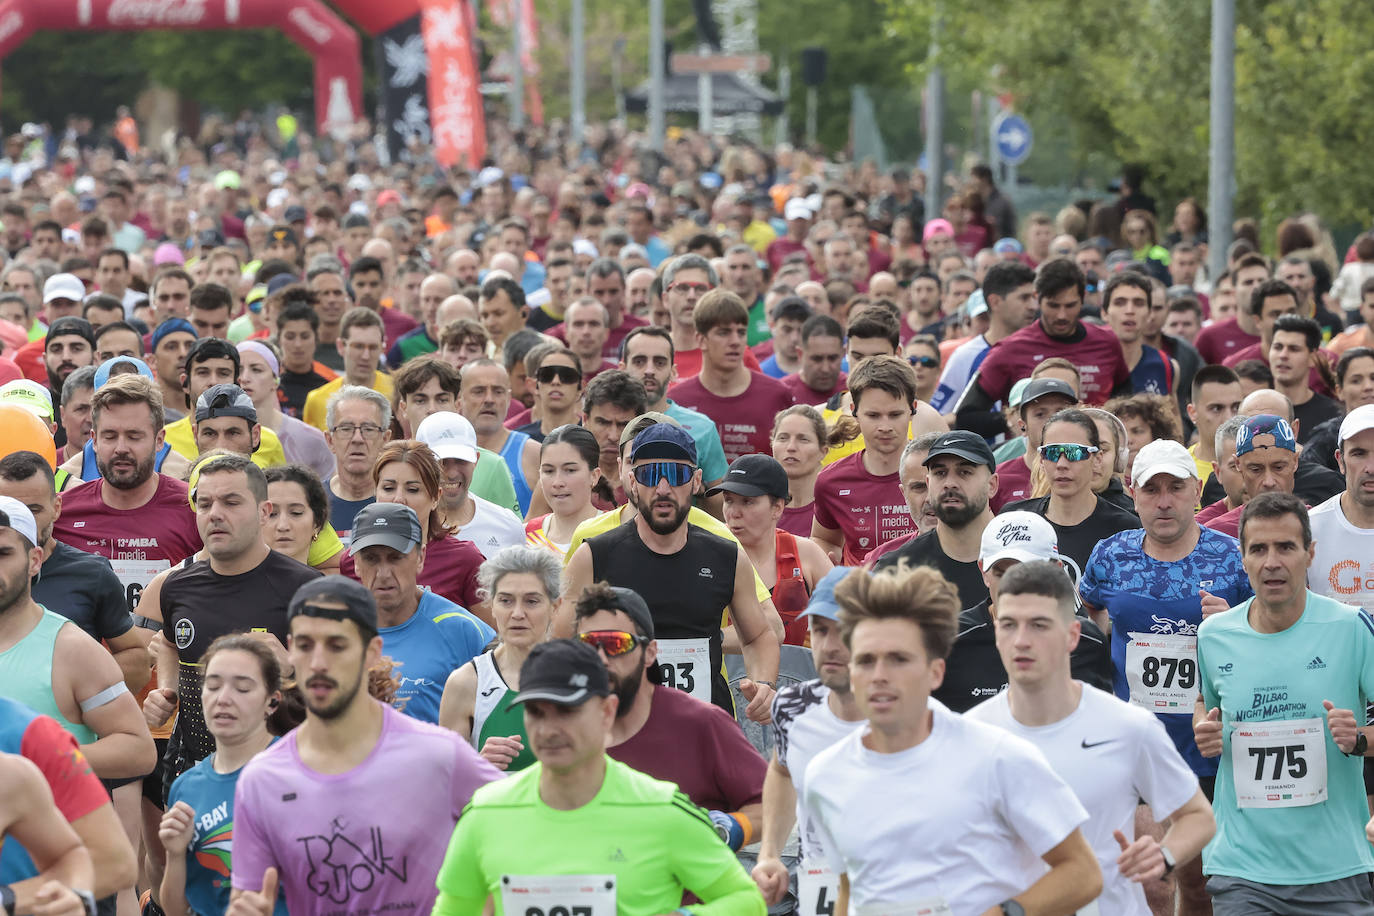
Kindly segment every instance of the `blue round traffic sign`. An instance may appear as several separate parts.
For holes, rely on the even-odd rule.
[[[1019,165],[1027,159],[1033,147],[1033,132],[1028,122],[1020,115],[1004,111],[994,122],[993,129],[996,148],[1001,159],[1009,165]]]

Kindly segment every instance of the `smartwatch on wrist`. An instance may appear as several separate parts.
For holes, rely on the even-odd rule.
[[[1353,748],[1346,756],[1364,756],[1368,749],[1369,744],[1367,734],[1363,731],[1359,731]]]
[[[69,888],[73,894],[75,894],[82,903],[86,916],[97,916],[97,906],[96,899],[91,891],[74,888]]]
[[[1163,877],[1168,877],[1175,869],[1177,864],[1174,857],[1167,847],[1160,845],[1159,848],[1165,864],[1165,871]]]
[[[1025,916],[1025,911],[1022,905],[1014,899],[1008,899],[1001,904],[1001,910],[1004,916]]]

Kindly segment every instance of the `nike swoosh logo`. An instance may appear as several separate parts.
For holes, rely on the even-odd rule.
[[[1106,739],[1101,741],[1090,743],[1083,739],[1080,746],[1084,749],[1089,749],[1109,743],[1110,743],[1115,739]]]

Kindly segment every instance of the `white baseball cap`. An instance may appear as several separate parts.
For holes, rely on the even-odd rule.
[[[1340,425],[1338,433],[1338,445],[1343,444],[1345,440],[1364,431],[1374,428],[1374,404],[1366,404],[1355,408],[1348,413]]]
[[[812,218],[812,210],[805,200],[801,198],[792,198],[786,202],[784,209],[784,218],[788,221],[799,219],[808,220]]]
[[[37,529],[36,522],[33,515],[25,504],[12,497],[0,495],[0,512],[8,519],[7,523],[0,523],[0,527],[9,527],[13,529],[26,539],[31,546],[38,546]]]
[[[1165,473],[1180,479],[1192,478],[1200,479],[1195,462],[1184,446],[1177,441],[1165,439],[1150,441],[1138,451],[1132,470],[1132,484],[1137,487],[1142,486],[1152,477],[1160,473]]]
[[[86,288],[80,278],[70,273],[58,273],[48,278],[44,284],[43,295],[44,305],[61,298],[77,302],[83,301],[86,295]]]
[[[415,438],[429,447],[440,460],[451,458],[474,463],[478,458],[476,433],[471,423],[460,414],[450,411],[440,411],[425,418],[415,430]]]
[[[579,238],[574,240],[573,245],[573,250],[575,255],[584,256],[595,258],[599,256],[598,250],[595,244],[588,240]]]
[[[1021,562],[1062,559],[1058,550],[1057,535],[1054,529],[1046,519],[1039,515],[1028,511],[1010,511],[997,516],[985,527],[981,540],[979,559],[983,569],[988,570],[1003,559],[1013,559]]]

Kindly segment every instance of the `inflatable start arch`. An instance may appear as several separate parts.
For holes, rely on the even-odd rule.
[[[362,70],[359,40],[355,32],[319,0],[0,0],[0,59],[21,45],[35,30],[90,31],[169,29],[190,30],[278,28],[310,55],[314,63],[315,122],[319,131],[350,129],[362,112]]]

